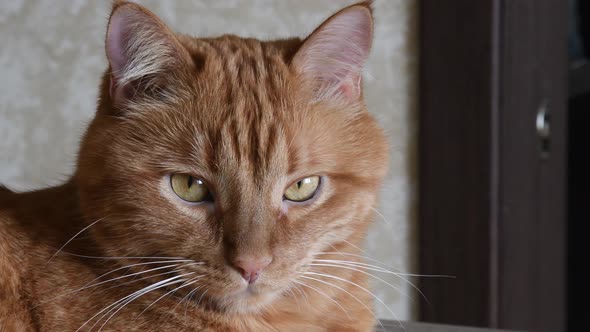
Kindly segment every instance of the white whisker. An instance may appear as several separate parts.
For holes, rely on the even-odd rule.
[[[455,278],[454,276],[444,275],[428,275],[422,274],[404,273],[391,271],[379,266],[361,262],[350,261],[344,260],[334,260],[318,259],[314,259],[314,261],[326,262],[339,263],[361,267],[366,267],[366,268],[374,271],[397,275],[402,276],[416,277],[435,278]]]
[[[177,291],[178,290],[193,284],[199,280],[202,275],[200,276],[195,277],[192,279],[190,279],[186,282],[180,286],[166,293],[159,297],[149,305],[135,317],[134,321],[146,311],[155,304],[165,297]]]
[[[198,302],[197,300],[197,304],[198,306],[201,302],[203,298],[209,289],[206,289],[201,295],[199,298]]]
[[[87,289],[91,288],[110,282],[122,279],[141,274],[159,270],[179,266],[176,264],[168,265],[146,270],[146,271],[137,272],[132,274],[125,275],[110,279],[106,280],[93,284],[92,283],[109,274],[116,272],[116,271],[134,266],[153,264],[160,263],[170,263],[170,260],[165,262],[154,262],[135,264],[130,265],[122,267],[106,273],[94,279],[86,284],[82,287],[59,295],[49,299],[41,302],[34,307],[36,307],[59,298]]]
[[[82,258],[95,259],[113,260],[130,259],[158,259],[162,260],[166,259],[173,260],[180,260],[193,261],[182,257],[176,257],[154,256],[121,256],[117,257],[117,256],[112,257],[94,256],[83,255],[71,253],[63,251],[62,252],[63,254],[67,254],[68,255]]]
[[[144,280],[161,276],[169,274],[178,273],[182,271],[177,269],[176,270],[168,271],[162,273],[154,274],[156,275],[151,275],[136,279],[134,279],[130,281],[122,283],[106,288],[107,289],[111,289],[121,287]]]
[[[121,303],[127,299],[133,296],[142,292],[143,291],[147,291],[158,288],[162,285],[166,285],[166,283],[176,280],[182,277],[180,274],[179,276],[175,276],[155,283],[139,290],[118,300],[110,305],[102,309],[89,319],[75,331],[78,332],[91,321],[106,310]],[[89,329],[91,330],[102,318],[102,317]]]
[[[346,310],[342,305],[332,298],[325,293],[318,289],[302,281],[294,280],[294,282],[299,284],[302,286],[307,287],[313,290],[314,290],[328,299],[338,306],[347,316],[350,319],[352,319],[348,312]],[[304,278],[306,277],[304,276],[300,276]]]
[[[307,276],[302,276],[302,278],[306,278],[307,279],[316,281],[333,287],[336,288],[350,296],[363,306],[367,311],[371,313],[371,314],[374,318],[376,320],[381,324],[381,323],[374,313],[373,310],[368,307],[368,306],[355,296],[346,290],[341,287],[338,286],[323,280]],[[383,328],[385,326],[381,325],[382,329]]]
[[[97,223],[105,219],[107,217],[102,217],[104,218],[100,218],[89,225],[85,227],[68,240],[68,241],[58,249],[56,253],[54,253],[46,263],[44,266],[46,267],[51,261],[54,257],[58,255],[67,245],[79,235]]]
[[[401,323],[396,314],[378,297],[369,290],[351,281],[335,276],[329,274],[325,274],[313,272],[305,272],[306,275],[310,274],[324,277],[328,278],[332,278],[352,285],[364,291],[369,294],[376,300],[382,304],[394,317],[398,322],[400,322],[400,325],[405,332],[405,329]],[[305,277],[307,276],[302,276]]]
[[[352,243],[342,236],[338,236],[340,235],[333,234],[332,236],[333,236],[337,237],[340,241],[344,242],[349,245],[358,250],[364,253],[366,253],[366,251],[360,247]],[[329,244],[330,246],[338,252],[341,252],[331,244]]]
[[[455,278],[454,276],[442,275],[425,275],[404,273],[391,271],[378,266],[372,266],[378,268],[384,270],[380,272],[390,273],[395,275],[402,280],[406,282],[410,285],[428,302],[428,300],[424,293],[419,289],[416,285],[403,276],[420,277],[436,277],[451,278]],[[377,260],[369,257],[349,253],[335,252],[323,252],[318,254],[320,255],[325,254],[330,255],[337,254],[356,257],[375,262],[394,270],[398,270],[394,268],[389,266]],[[367,264],[365,263],[359,263],[362,264]]]
[[[186,295],[182,298],[180,302],[175,306],[173,310],[180,305],[186,300],[184,314],[184,318],[186,322],[186,318],[188,309],[189,301],[191,301],[191,300],[193,296],[202,286],[203,285],[199,286],[198,286],[192,290]]]
[[[309,300],[306,293],[303,291],[301,289],[297,284],[295,284],[293,285],[298,292],[303,296],[307,304],[308,303],[309,305]]]
[[[399,270],[371,257],[344,252],[335,251],[337,252],[321,252],[315,255],[343,255],[356,257],[375,262],[380,264],[388,268],[395,270]],[[382,269],[391,273],[395,273],[397,274],[409,276],[426,277],[438,277],[451,278],[455,278],[455,276],[445,275],[439,274],[441,275],[425,275],[409,273],[403,273],[395,271],[390,271],[380,266],[367,264],[367,266],[370,266]],[[365,264],[367,263],[354,262],[361,264]]]
[[[299,299],[291,288],[292,287],[290,287],[285,290],[288,292],[289,292],[290,296],[296,301],[298,310],[301,311],[301,307],[300,304]]]
[[[167,274],[182,272],[178,269],[170,271],[149,276],[137,279],[114,286],[110,287],[109,289],[122,286],[139,281]],[[176,264],[177,267],[182,267],[196,265],[201,265],[205,262],[192,262],[190,263],[180,264]],[[147,270],[142,272],[133,274],[127,276],[140,275],[138,274],[149,272],[157,269]],[[92,281],[97,280],[103,276],[111,273],[117,270],[112,271],[104,274],[97,278]],[[136,265],[144,265],[156,263],[155,261],[150,263],[142,263]],[[176,261],[163,261],[167,263],[174,262]],[[162,269],[165,267],[160,267],[158,269]],[[167,268],[171,266],[166,266]],[[125,266],[124,268],[129,266]],[[118,270],[123,268],[119,268]],[[162,262],[157,262],[160,263]]]
[[[138,298],[152,291],[160,288],[167,287],[171,285],[186,281],[186,279],[178,279],[180,280],[173,281],[166,283],[154,288],[147,290],[135,295],[124,303],[118,307],[118,309],[114,311],[100,327],[98,332],[100,332],[107,323],[120,311],[130,303],[137,299]],[[113,308],[99,319],[99,321],[105,316],[113,310],[115,309]]]
[[[389,228],[393,227],[393,224],[388,220],[385,217],[382,213],[375,208],[373,207],[369,207],[373,212],[379,216],[380,216],[383,221]]]
[[[364,274],[380,281],[384,283],[411,301],[414,301],[414,299],[400,289],[400,288],[393,285],[381,278],[365,271],[356,268],[351,266],[335,264],[328,264],[322,263],[320,264],[312,263],[309,265],[314,266],[333,267],[346,269],[355,271]],[[363,267],[358,267],[361,268]]]

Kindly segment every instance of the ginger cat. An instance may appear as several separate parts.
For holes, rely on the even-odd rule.
[[[370,1],[352,5],[334,14],[305,39],[263,41],[227,35],[216,38],[196,38],[172,32],[157,16],[138,4],[115,1],[108,25],[105,48],[109,66],[103,77],[96,114],[82,140],[75,173],[68,182],[60,186],[27,193],[14,193],[0,185],[0,331],[370,331],[376,322],[359,249],[369,226],[380,185],[387,169],[388,145],[382,130],[368,112],[363,99],[361,73],[372,43],[373,21]]]

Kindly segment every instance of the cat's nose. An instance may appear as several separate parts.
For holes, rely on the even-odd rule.
[[[249,257],[237,257],[233,262],[233,264],[236,269],[249,284],[251,284],[255,282],[264,268],[268,266],[272,260],[272,257],[268,256],[254,257]]]

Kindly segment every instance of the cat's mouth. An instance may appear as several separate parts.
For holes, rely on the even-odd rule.
[[[230,292],[223,297],[226,298],[249,299],[259,298],[267,296],[274,293],[274,292],[259,284],[249,284],[234,291]]]
[[[201,305],[205,304],[205,306],[215,310],[232,313],[241,314],[256,312],[274,300],[277,295],[276,291],[268,289],[262,285],[251,284],[228,292],[222,295],[205,294],[201,303]]]
[[[261,297],[265,295],[267,293],[270,291],[262,289],[260,286],[251,284],[249,285],[248,285],[244,288],[231,294],[229,294],[229,297],[248,298],[252,298]]]

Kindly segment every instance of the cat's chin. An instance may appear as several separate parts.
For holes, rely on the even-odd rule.
[[[254,313],[258,312],[270,304],[274,300],[277,298],[278,293],[274,291],[263,290],[258,287],[247,287],[243,289],[214,300],[219,308],[224,311],[230,313],[241,314]]]

